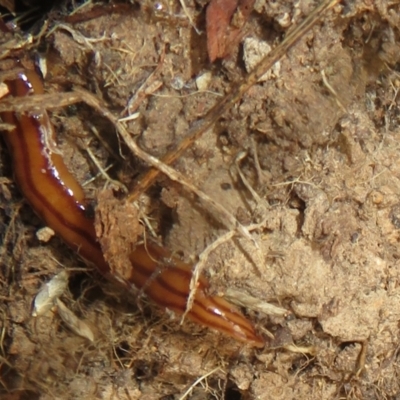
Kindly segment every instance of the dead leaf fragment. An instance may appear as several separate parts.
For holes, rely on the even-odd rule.
[[[214,62],[217,58],[223,58],[231,54],[233,50],[243,35],[243,29],[253,8],[255,0],[211,0],[206,11],[207,50],[210,62]]]
[[[43,286],[36,296],[34,300],[32,315],[34,317],[45,314],[48,311],[53,307],[57,299],[65,292],[68,282],[69,275],[67,271],[63,270],[58,274],[53,277],[50,281],[43,285]]]
[[[81,320],[70,310],[69,310],[61,300],[57,299],[58,312],[60,316],[63,321],[72,331],[78,335],[91,341],[92,343],[94,340],[94,334],[92,330],[87,323]]]

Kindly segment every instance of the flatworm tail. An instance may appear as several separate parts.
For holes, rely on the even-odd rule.
[[[186,309],[192,271],[190,266],[171,256],[169,251],[152,243],[146,245],[138,245],[130,257],[132,270],[127,282],[112,276],[111,269],[105,260],[100,246],[97,241],[93,221],[85,214],[85,197],[82,187],[68,170],[61,156],[56,150],[55,133],[45,109],[29,113],[3,112],[1,116],[4,122],[15,125],[15,129],[2,133],[12,157],[15,180],[24,196],[37,214],[52,229],[73,249],[82,257],[96,266],[101,273],[107,277],[120,282],[125,286],[132,284],[142,289],[158,305],[182,314]],[[253,326],[236,308],[220,297],[207,295],[208,282],[202,276],[199,281],[193,305],[187,317],[195,322],[217,330],[245,343],[260,347],[264,345],[263,339],[257,335]],[[43,85],[39,76],[33,71],[25,71],[18,74],[17,78],[6,82],[11,95],[17,97],[28,96],[43,93]]]

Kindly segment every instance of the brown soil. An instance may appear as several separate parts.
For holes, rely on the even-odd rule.
[[[234,300],[248,294],[257,300],[252,306],[245,298],[243,310],[267,340],[265,348],[259,351],[220,334],[165,313],[150,304],[146,299],[127,295],[86,267],[57,237],[41,244],[35,234],[42,224],[26,204],[13,183],[7,151],[1,141],[0,232],[2,238],[0,280],[0,334],[2,399],[92,399],[370,399],[397,398],[400,394],[399,374],[400,268],[400,188],[399,73],[400,7],[397,1],[347,1],[332,10],[280,61],[273,74],[253,87],[172,166],[246,225],[260,223],[260,228],[251,232],[256,244],[239,234],[218,246],[208,257],[205,270],[214,291],[222,295],[235,288]],[[137,92],[138,118],[126,123],[141,148],[159,158],[182,139],[192,123],[205,115],[234,82],[246,74],[242,43],[248,37],[276,46],[290,27],[312,11],[316,1],[257,1],[238,48],[227,58],[210,66],[207,60],[205,36],[194,31],[178,1],[162,2],[163,11],[156,11],[152,0],[91,14],[90,7],[81,9],[76,18],[60,17],[53,30],[39,41],[48,57],[47,92],[57,93],[81,86],[96,95],[115,116],[127,116],[122,111]],[[223,220],[211,207],[163,175],[138,202],[141,221],[145,216],[162,243],[187,261],[195,262],[204,249],[227,232]],[[113,126],[91,107],[81,104],[55,110],[51,114],[68,167],[84,182],[99,172],[84,149],[90,149],[103,168],[113,164],[108,174],[131,190],[147,166],[131,154],[118,140]],[[34,318],[31,314],[31,304],[40,287],[65,268],[71,271],[68,288],[60,299],[94,333],[93,342],[69,329],[54,309]],[[204,1],[184,0],[189,13],[204,32]],[[127,236],[127,211],[104,206],[112,216],[106,217]],[[89,198],[95,200],[106,183],[102,176],[85,187]],[[267,302],[287,310],[283,316],[259,311]],[[197,90],[196,78],[211,73],[206,92]],[[238,173],[237,165],[256,194],[251,193]],[[125,196],[114,182],[114,194],[121,199]],[[142,231],[134,221],[132,239]],[[246,152],[239,164],[234,162],[240,152]],[[114,150],[107,152],[104,142]]]

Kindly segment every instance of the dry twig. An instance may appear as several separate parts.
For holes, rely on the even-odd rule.
[[[229,93],[214,106],[201,120],[195,122],[189,130],[186,138],[181,141],[174,150],[170,152],[162,158],[162,163],[169,165],[177,160],[187,148],[188,148],[196,141],[228,110],[255,84],[271,67],[285,55],[288,50],[312,28],[326,10],[338,4],[339,0],[325,0],[306,17],[302,23],[289,32],[285,39],[262,60],[251,73],[237,83],[234,83]],[[134,201],[153,184],[161,170],[156,168],[151,168],[146,174],[138,183],[133,191],[128,198],[128,201]]]

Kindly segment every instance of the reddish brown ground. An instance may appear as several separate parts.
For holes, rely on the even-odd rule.
[[[31,302],[41,286],[63,268],[85,268],[84,264],[56,238],[41,246],[34,233],[42,226],[13,185],[7,152],[1,141],[0,232],[2,238],[0,280],[0,338],[1,384],[10,391],[1,398],[78,399],[179,399],[200,377],[210,374],[194,386],[186,398],[191,399],[366,399],[396,398],[399,394],[398,355],[400,308],[400,185],[399,74],[400,6],[396,1],[377,0],[373,1],[349,1],[329,12],[283,59],[274,74],[252,88],[220,121],[189,149],[174,167],[238,218],[243,225],[262,221],[262,227],[252,233],[261,250],[240,235],[220,246],[209,257],[205,268],[214,289],[222,294],[233,288],[257,299],[256,307],[268,302],[287,309],[286,317],[269,315],[248,304],[244,311],[268,340],[265,349],[255,350],[224,336],[187,322],[180,326],[179,320],[152,307],[144,298],[139,303],[90,271],[74,273],[62,301],[95,332],[92,343],[68,329],[55,312],[31,318]],[[72,84],[91,90],[117,117],[154,71],[165,48],[165,59],[154,77],[154,89],[138,100],[140,116],[126,125],[143,149],[159,157],[184,137],[190,124],[204,115],[234,81],[245,75],[242,47],[228,59],[211,66],[207,62],[205,37],[194,32],[178,1],[162,2],[165,13],[155,13],[153,0],[149,0],[120,12],[108,12],[86,21],[55,24],[55,29],[40,41],[49,56],[48,91],[69,90]],[[227,231],[218,216],[208,206],[163,176],[141,201],[140,217],[146,216],[164,244],[187,260],[195,260],[207,246]],[[84,150],[89,147],[104,167],[114,162],[110,175],[132,189],[139,174],[147,167],[124,149],[124,161],[114,159],[94,136],[95,129],[118,155],[119,148],[114,128],[88,106],[80,104],[51,113],[67,163],[82,182],[98,172]],[[276,46],[294,21],[299,21],[315,7],[315,1],[257,1],[244,35]],[[204,30],[203,0],[184,2],[200,30]],[[247,152],[240,169],[259,197],[255,199],[239,177],[234,160],[239,152]],[[211,79],[206,92],[197,92],[195,77],[211,71]],[[96,198],[96,191],[105,185],[101,177],[87,187],[89,198]],[[126,224],[124,210],[111,215],[112,224]]]

